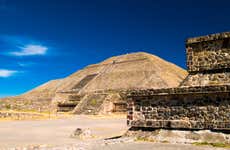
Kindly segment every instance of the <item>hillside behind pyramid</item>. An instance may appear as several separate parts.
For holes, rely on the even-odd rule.
[[[32,107],[30,109],[37,109],[38,106],[40,110],[51,108],[46,104],[54,103],[56,104],[61,102],[64,103],[69,101],[72,93],[72,100],[74,96],[79,98],[79,103],[86,94],[95,93],[99,91],[117,91],[133,89],[142,89],[151,88],[155,89],[160,88],[177,87],[181,82],[187,75],[187,72],[181,68],[154,55],[142,52],[137,52],[139,53],[134,53],[112,57],[105,60],[100,63],[96,64],[90,65],[78,71],[63,79],[53,80],[46,83],[26,93],[19,96],[13,97],[7,99],[13,99],[17,101],[17,103],[28,101]],[[41,103],[46,103],[45,106]]]

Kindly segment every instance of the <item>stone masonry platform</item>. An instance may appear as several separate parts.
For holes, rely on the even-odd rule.
[[[127,97],[128,101],[127,108],[128,106],[127,123],[129,126],[138,127],[165,128],[170,129],[202,129],[219,130],[230,131],[230,32],[226,32],[188,39],[186,42],[187,66],[189,74],[181,83],[179,87],[164,89],[156,89],[134,90],[128,92]]]
[[[224,85],[222,86],[191,87],[187,88],[184,87],[180,88],[160,89],[156,90],[141,90],[133,91],[128,94],[128,112],[127,121],[128,125],[135,127],[146,127],[174,129],[202,129],[225,130],[230,130],[230,85]]]

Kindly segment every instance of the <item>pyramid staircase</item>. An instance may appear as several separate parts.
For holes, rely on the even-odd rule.
[[[87,104],[83,106],[85,110],[81,110],[85,113],[90,113],[90,114],[94,113],[94,110],[102,104],[105,97],[105,95],[99,95],[95,94],[91,95],[86,98],[82,98],[85,96],[79,96],[83,94],[80,92],[83,88],[87,88],[92,80],[94,80],[102,75],[108,71],[113,69],[115,62],[114,60],[114,63],[107,64],[99,73],[91,74],[86,76],[73,87],[71,91],[68,91],[72,94],[67,94],[65,97],[65,101],[62,101],[58,103],[58,112],[68,112],[73,111],[76,106],[81,102],[79,101],[86,101]]]
[[[103,103],[107,95],[106,94],[102,94],[90,93],[92,94],[88,94],[84,96],[79,104],[73,111],[74,114],[97,114],[101,108],[101,106]]]

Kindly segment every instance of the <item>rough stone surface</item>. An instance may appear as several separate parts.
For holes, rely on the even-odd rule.
[[[196,38],[188,39],[186,44],[187,58],[187,63],[189,75],[185,79],[178,88],[138,90],[132,90],[127,94],[128,102],[128,109],[127,124],[131,126],[140,127],[145,127],[179,129],[200,129],[223,130],[230,130],[230,32],[223,33],[206,36]]]
[[[211,87],[199,88],[188,88],[163,89],[161,93],[155,93],[151,91],[145,91],[145,90],[134,93],[130,96],[132,100],[128,102],[128,125],[132,126],[141,127],[168,128],[193,129],[216,129],[223,130],[230,129],[230,86],[218,86],[214,87],[210,86]]]
[[[188,71],[191,72],[208,71],[206,70],[222,69],[229,68],[230,66],[230,50],[229,52],[230,44],[230,37],[225,39],[214,41],[209,41],[198,43],[191,44],[187,44],[187,49],[186,47],[187,55],[187,61]]]
[[[230,86],[230,72],[223,72],[219,73],[206,73],[208,74],[198,73],[193,75],[193,74],[187,76],[187,77],[181,84],[181,86],[198,86],[215,85],[220,85],[229,84]]]

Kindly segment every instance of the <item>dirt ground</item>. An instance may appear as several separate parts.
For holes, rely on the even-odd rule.
[[[0,149],[12,149],[16,147],[19,149],[23,149],[23,147],[31,147],[35,145],[40,145],[40,149],[73,149],[86,150],[90,149],[95,150],[113,150],[122,149],[129,150],[150,149],[155,150],[159,149],[168,150],[200,150],[219,149],[221,148],[216,148],[204,146],[199,147],[199,146],[176,144],[151,143],[149,142],[136,142],[131,139],[125,139],[103,140],[103,139],[116,136],[122,135],[128,128],[126,125],[126,120],[125,116],[113,117],[101,117],[79,116],[75,116],[67,119],[48,120],[24,121],[4,121],[0,123]],[[71,138],[70,136],[76,128],[90,129],[95,137],[91,139],[83,141],[75,138]]]

